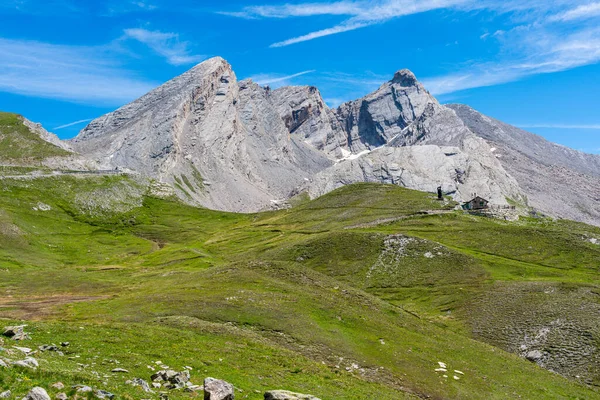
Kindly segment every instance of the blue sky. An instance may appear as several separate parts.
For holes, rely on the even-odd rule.
[[[74,136],[90,120],[123,105],[211,56],[222,56],[231,63],[239,79],[248,78],[273,86],[292,84],[316,85],[330,106],[365,95],[393,76],[396,69],[409,68],[442,103],[463,102],[486,114],[544,136],[553,141],[589,152],[600,153],[600,0],[405,0],[277,1],[107,0],[99,1],[51,0],[0,0],[0,110],[20,113],[66,139]]]

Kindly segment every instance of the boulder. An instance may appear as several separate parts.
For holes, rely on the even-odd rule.
[[[20,341],[21,340],[30,339],[30,337],[28,333],[24,332],[24,328],[28,325],[22,325],[18,326],[8,326],[4,328],[4,332],[2,334],[3,336],[11,338],[14,340]]]
[[[22,399],[25,400],[51,400],[50,396],[48,394],[45,389],[39,387],[35,387]]]
[[[234,387],[229,383],[225,381],[212,378],[209,377],[204,380],[204,400],[234,400]]]
[[[264,399],[267,400],[320,400],[320,399],[311,395],[296,393],[284,390],[272,390],[274,391],[269,391],[264,394]]]
[[[58,393],[55,397],[56,400],[68,400],[68,397],[66,393],[60,392],[62,393]]]
[[[526,359],[532,362],[536,362],[542,359],[543,358],[543,354],[541,351],[537,350],[531,350],[533,351],[529,351],[525,356]]]
[[[35,369],[40,366],[39,365],[38,361],[34,358],[32,357],[28,357],[23,360],[20,360],[13,363],[13,365],[25,368],[34,369]]]
[[[9,366],[6,362],[1,359],[0,360],[0,368],[9,368]]]
[[[6,391],[5,391],[1,393],[0,394],[0,399],[6,399],[10,398],[12,394],[10,390]]]
[[[57,382],[53,384],[52,383],[51,387],[58,390],[61,390],[65,388],[65,385],[61,382]]]

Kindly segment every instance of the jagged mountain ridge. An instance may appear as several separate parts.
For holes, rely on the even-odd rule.
[[[515,170],[537,167],[536,173],[553,182],[556,163],[542,163],[536,154],[521,152],[520,168],[512,168],[499,151],[499,142],[519,142],[520,133],[501,127],[511,135],[492,135],[488,127],[476,126],[455,106],[442,106],[407,69],[398,71],[391,80],[364,98],[346,103],[335,109],[327,107],[317,88],[305,86],[285,87],[274,90],[263,88],[248,80],[238,82],[230,65],[221,58],[213,58],[202,63],[137,100],[92,122],[70,144],[75,150],[98,163],[103,168],[127,168],[176,187],[179,196],[188,202],[216,209],[232,211],[258,211],[305,190],[315,197],[345,184],[361,181],[386,182],[432,192],[439,184],[458,201],[466,200],[475,192],[498,204],[506,204],[511,200],[524,203],[533,198],[532,204],[548,214],[600,224],[600,217],[578,210],[578,205],[562,204],[558,213],[556,201],[536,201],[547,196],[548,187],[528,184]],[[560,167],[574,173],[592,175],[598,168],[600,157],[562,150]],[[563,149],[539,138],[536,142],[539,148]]]
[[[268,91],[249,81],[238,82],[229,64],[221,58],[213,58],[170,81],[137,100],[92,122],[71,142],[74,149],[93,158],[105,168],[124,167],[175,186],[180,197],[190,202],[211,208],[232,211],[255,211],[267,207],[275,200],[285,199],[315,173],[330,165],[329,159],[298,140],[289,140],[288,130],[267,101]]]

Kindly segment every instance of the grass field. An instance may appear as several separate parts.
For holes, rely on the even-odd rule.
[[[20,399],[35,384],[49,389],[58,380],[69,386],[84,383],[128,399],[158,398],[157,394],[146,394],[124,382],[136,377],[148,380],[157,360],[179,370],[189,365],[194,384],[209,376],[226,379],[237,387],[236,398],[260,399],[266,389],[285,389],[312,394],[323,399],[395,399],[416,397],[492,399],[521,398],[600,398],[596,386],[600,381],[598,353],[598,275],[600,247],[590,239],[600,239],[600,229],[572,222],[531,219],[509,222],[454,212],[452,202],[438,202],[432,195],[388,185],[361,184],[345,187],[313,201],[300,200],[293,209],[255,214],[233,214],[189,207],[174,199],[152,198],[142,181],[123,176],[108,177],[62,177],[27,180],[0,179],[0,322],[8,325],[25,321],[32,336],[26,347],[69,341],[64,357],[50,352],[37,354],[41,367],[36,371],[9,368],[0,375],[0,388],[10,388]],[[21,356],[5,338],[0,357],[15,359]],[[538,365],[521,357],[534,348],[544,354]],[[448,378],[435,371],[440,361],[449,364]],[[170,399],[189,398],[195,394],[172,392]],[[124,375],[109,372],[117,366],[130,371]]]

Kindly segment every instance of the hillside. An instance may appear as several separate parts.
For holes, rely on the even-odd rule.
[[[0,112],[0,159],[4,163],[10,163],[21,164],[35,162],[39,162],[47,158],[54,157],[63,157],[71,154],[64,148],[60,146],[60,141],[57,137],[54,144],[49,142],[50,135],[41,128],[36,132],[35,125],[20,116],[12,113]],[[47,136],[43,137],[43,131]]]
[[[322,399],[475,398],[600,398],[596,388],[600,381],[597,261],[600,257],[600,229],[575,222],[522,218],[515,223],[453,212],[453,201],[438,202],[429,194],[381,184],[347,185],[313,201],[299,195],[293,209],[254,214],[235,214],[191,207],[167,194],[160,197],[144,179],[121,175],[90,177],[61,176],[31,180],[0,179],[0,322],[7,325],[27,323],[32,340],[16,343],[4,337],[0,357],[14,361],[22,355],[13,345],[31,347],[69,342],[62,355],[51,351],[35,353],[40,365],[36,371],[15,366],[1,371],[0,387],[10,389],[18,399],[36,385],[57,393],[50,385],[61,380],[68,388],[82,383],[131,399],[159,397],[125,383],[135,377],[148,380],[158,361],[180,371],[189,365],[192,382],[200,382],[209,375],[234,383],[237,398],[260,399],[264,390],[281,388],[314,395]],[[186,399],[195,395],[181,391],[169,391],[169,399]],[[447,363],[449,378],[444,377],[438,362]],[[110,372],[119,366],[128,372]]]

